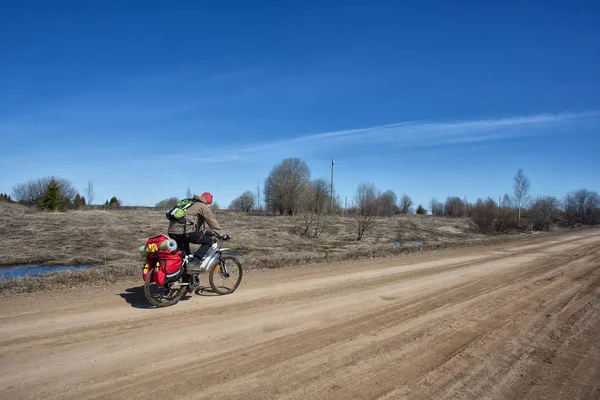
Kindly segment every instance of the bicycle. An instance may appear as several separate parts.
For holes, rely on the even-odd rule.
[[[144,287],[144,293],[147,300],[150,304],[158,308],[174,305],[188,292],[193,292],[200,289],[200,283],[199,274],[208,271],[209,283],[212,291],[220,295],[232,294],[239,286],[243,275],[242,263],[233,255],[223,254],[228,248],[221,247],[225,239],[213,233],[209,233],[213,243],[202,263],[199,272],[189,273],[186,266],[193,257],[192,254],[185,255],[182,259],[181,265],[175,280],[170,282],[167,280],[164,285],[159,285],[153,282],[152,275],[160,266],[159,262],[154,265],[145,280]]]

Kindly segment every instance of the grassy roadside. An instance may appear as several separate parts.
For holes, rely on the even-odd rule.
[[[25,264],[68,265],[101,264],[101,266],[76,271],[64,271],[0,282],[0,293],[16,293],[110,284],[125,279],[140,279],[140,271],[143,260],[136,250],[149,237],[166,232],[167,224],[163,212],[143,210],[94,211],[74,211],[62,213],[39,213],[17,205],[3,205],[0,209],[0,223],[4,228],[0,233],[0,242],[4,244],[0,264],[7,265]],[[469,247],[527,239],[533,235],[517,234],[490,237],[475,233],[470,220],[416,215],[381,218],[373,229],[360,241],[356,241],[355,221],[350,217],[331,217],[326,230],[319,239],[313,240],[300,237],[292,233],[301,222],[301,217],[259,216],[221,212],[216,214],[221,224],[234,239],[230,242],[233,252],[240,253],[244,268],[277,268],[316,263],[384,257],[443,249]],[[393,246],[396,241],[423,241],[426,246]]]

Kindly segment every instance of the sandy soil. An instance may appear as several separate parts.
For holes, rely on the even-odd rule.
[[[517,244],[448,251],[397,258],[248,272],[237,292],[229,296],[193,295],[171,308],[148,309],[137,281],[107,287],[0,297],[0,399],[135,399],[139,398],[330,399],[542,399],[600,399],[600,230],[588,230]]]

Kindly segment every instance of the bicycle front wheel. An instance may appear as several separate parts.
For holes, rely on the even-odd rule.
[[[209,284],[214,292],[223,295],[233,293],[237,288],[241,282],[243,273],[241,264],[238,259],[232,256],[223,256],[216,265],[212,266],[209,271]]]

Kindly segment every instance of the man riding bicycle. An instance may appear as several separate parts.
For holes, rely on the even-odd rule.
[[[183,249],[187,255],[191,253],[189,243],[200,244],[199,249],[195,252],[193,257],[188,263],[187,272],[200,272],[200,266],[203,260],[212,244],[212,239],[199,227],[207,225],[211,228],[214,233],[222,237],[226,240],[230,238],[222,229],[213,213],[210,209],[213,197],[211,193],[205,192],[201,196],[193,195],[196,202],[187,209],[183,221],[171,221],[168,230],[168,235],[176,241],[179,248]]]

